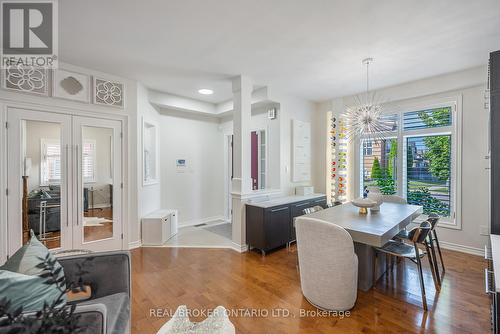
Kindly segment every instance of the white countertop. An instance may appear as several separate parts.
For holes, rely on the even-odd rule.
[[[281,197],[272,198],[264,200],[255,200],[249,201],[245,204],[257,207],[266,208],[287,204],[304,201],[319,198],[327,195],[316,193],[309,195],[296,195]]]
[[[500,292],[500,235],[492,235],[494,234],[490,235],[491,245],[491,250],[493,262],[493,266],[495,281],[495,286],[496,292]]]

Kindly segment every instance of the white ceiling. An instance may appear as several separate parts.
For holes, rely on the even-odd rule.
[[[139,80],[150,88],[211,102],[219,102],[232,98],[230,78],[241,73],[250,76],[257,85],[266,85],[300,97],[318,101],[359,92],[364,89],[362,59],[369,56],[375,58],[372,74],[374,88],[382,87],[486,64],[489,52],[500,48],[500,0],[360,0],[354,1],[334,0],[76,0],[61,0],[59,4],[60,27],[60,54],[63,61]],[[202,96],[196,92],[201,88],[212,88],[216,93],[211,96]]]

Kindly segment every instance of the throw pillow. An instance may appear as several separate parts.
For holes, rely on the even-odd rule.
[[[27,275],[4,270],[0,270],[0,297],[5,298],[11,302],[7,312],[12,313],[21,306],[24,312],[38,311],[43,309],[45,303],[50,306],[57,300],[61,293],[55,284],[45,284],[46,279],[36,276]]]

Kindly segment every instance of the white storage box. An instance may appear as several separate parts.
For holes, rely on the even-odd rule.
[[[168,241],[172,237],[177,234],[178,227],[177,220],[177,210],[158,210],[142,218],[142,244],[146,246],[153,246],[162,245]]]

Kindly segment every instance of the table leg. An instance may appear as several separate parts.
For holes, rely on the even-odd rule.
[[[386,261],[385,256],[378,256],[378,259],[375,264],[375,253],[373,247],[368,245],[354,242],[355,253],[356,253],[358,257],[358,288],[363,291],[368,291],[373,287],[374,283],[374,274],[376,279],[380,278],[385,272],[386,266]]]

